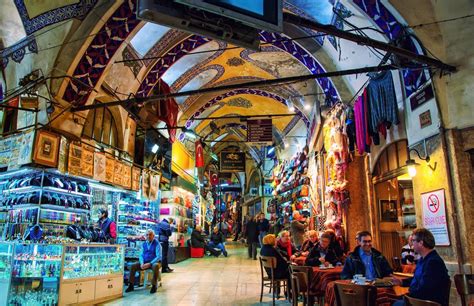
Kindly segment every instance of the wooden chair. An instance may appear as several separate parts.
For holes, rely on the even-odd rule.
[[[314,298],[316,297],[318,301],[318,305],[323,305],[323,296],[316,296],[311,293],[311,282],[313,270],[311,266],[302,266],[290,265],[289,267],[291,275],[292,274],[299,272],[303,273],[299,286],[300,288],[299,294],[302,294],[304,298],[304,305],[310,305],[314,304]]]
[[[263,291],[264,287],[269,287],[272,294],[273,305],[275,305],[275,300],[276,288],[280,286],[281,282],[283,284],[285,292],[287,291],[287,283],[288,279],[284,278],[285,279],[278,279],[274,278],[274,269],[276,268],[277,262],[276,257],[261,256],[259,257],[261,272],[261,280],[262,278],[261,289],[260,302],[262,302],[263,296]],[[271,277],[267,276],[267,274],[264,268],[270,269],[271,273]]]
[[[404,301],[406,306],[442,306],[439,303],[427,300],[424,300],[418,299],[405,295],[404,297]]]
[[[298,306],[298,302],[300,294],[302,291],[300,287],[301,282],[304,277],[304,273],[302,272],[295,272],[291,274],[291,283],[292,301],[292,306]]]
[[[468,299],[469,295],[474,294],[474,275],[472,274],[458,274],[454,275],[454,280],[456,288],[457,291],[461,298],[461,300],[462,306],[467,306]]]
[[[338,306],[376,306],[377,291],[376,287],[367,285],[362,285],[339,283],[336,282],[336,286],[335,290],[336,296],[336,302]]]

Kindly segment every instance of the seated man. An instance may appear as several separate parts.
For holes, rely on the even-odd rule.
[[[413,239],[412,235],[409,235],[407,241],[408,239],[408,243],[402,248],[401,255],[402,263],[405,264],[411,264],[415,263],[420,259],[420,255],[414,251],[413,244],[412,239],[413,241]]]
[[[394,277],[393,283],[397,285],[409,286],[409,296],[414,298],[433,301],[445,306],[449,305],[449,277],[445,264],[443,260],[434,249],[435,241],[433,234],[427,229],[422,228],[413,230],[413,247],[415,252],[420,254],[421,258],[418,262],[413,278],[402,280]],[[393,304],[399,306],[404,305],[404,301],[400,300]]]
[[[202,228],[200,225],[196,225],[195,229],[192,231],[191,236],[191,246],[194,248],[204,248],[204,250],[207,246],[204,238],[202,234]]]
[[[224,236],[219,230],[217,226],[216,225],[213,229],[213,233],[211,233],[210,238],[208,245],[211,248],[217,248],[221,250],[225,257],[227,257],[228,254],[226,250],[224,245],[225,241],[225,237]]]
[[[328,233],[323,233],[319,241],[314,248],[312,248],[310,252],[305,261],[305,265],[310,266],[318,266],[322,265],[329,266],[329,264],[336,265],[337,261],[337,257],[333,249],[330,247],[331,237]]]
[[[130,271],[129,284],[126,290],[127,293],[134,290],[135,275],[137,270],[153,269],[153,274],[152,287],[150,293],[155,293],[157,289],[157,283],[159,275],[159,271],[161,267],[161,246],[159,242],[155,239],[155,234],[153,230],[147,229],[146,236],[147,240],[143,244],[143,249],[138,262],[134,263],[131,267]]]
[[[385,257],[377,250],[372,247],[372,238],[371,233],[367,231],[359,232],[358,243],[359,245],[354,250],[346,259],[344,267],[341,275],[341,279],[352,279],[354,275],[361,274],[365,276],[367,280],[372,280],[389,276],[393,273],[393,271]]]

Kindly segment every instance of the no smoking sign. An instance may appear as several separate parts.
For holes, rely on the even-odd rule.
[[[428,209],[433,213],[435,213],[439,210],[440,206],[440,203],[438,197],[434,194],[430,194],[432,195],[429,195],[427,202]]]

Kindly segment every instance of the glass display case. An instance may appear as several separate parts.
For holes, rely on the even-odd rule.
[[[0,243],[0,305],[7,305],[9,288],[10,284],[12,268],[13,244],[9,243]]]
[[[108,245],[101,245],[64,245],[64,259],[62,276],[62,280],[71,280],[83,278],[93,278],[98,276],[118,274],[123,275],[124,265],[124,249],[122,246]]]
[[[8,305],[57,305],[58,301],[59,277],[60,279],[63,245],[29,244],[15,244],[13,259],[11,270],[11,279],[9,293]]]

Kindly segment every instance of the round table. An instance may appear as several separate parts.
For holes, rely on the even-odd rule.
[[[313,267],[313,271],[312,276],[310,283],[311,289],[311,293],[317,296],[323,296],[325,293],[325,289],[329,283],[340,279],[340,275],[342,271],[343,267],[337,267],[326,269],[322,269],[318,267]]]
[[[402,298],[402,296],[408,293],[408,287],[394,286],[392,287],[377,287],[377,296],[376,305],[383,306],[390,306],[393,302]],[[335,286],[337,282],[344,283],[351,283],[351,280],[337,280],[327,284],[325,295],[325,306],[331,306],[336,305]]]

